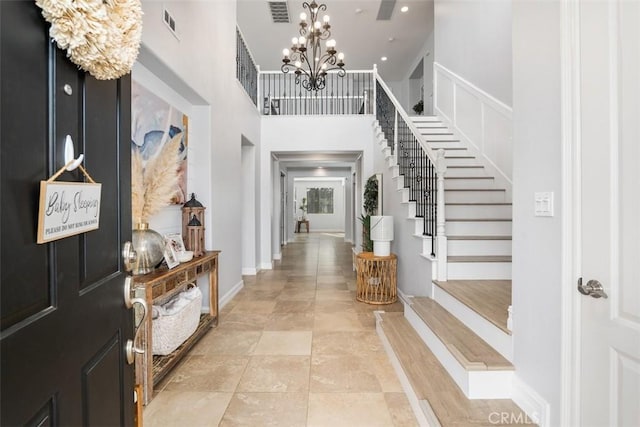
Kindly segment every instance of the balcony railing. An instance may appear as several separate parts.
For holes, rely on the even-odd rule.
[[[260,92],[262,101],[260,107],[263,115],[346,115],[373,114],[373,102],[374,84],[373,71],[348,71],[344,77],[339,77],[337,73],[331,72],[326,76],[326,87],[318,92],[305,90],[300,84],[296,84],[296,75],[292,73],[284,73],[279,71],[260,72],[259,79]]]
[[[257,91],[258,69],[245,43],[240,30],[236,28],[237,43],[236,46],[236,76],[239,81],[254,104],[257,106]]]

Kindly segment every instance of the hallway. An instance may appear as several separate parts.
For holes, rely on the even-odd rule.
[[[378,426],[414,426],[416,422],[405,395],[375,331],[373,310],[402,311],[401,303],[385,306],[373,306],[355,301],[355,275],[352,269],[351,245],[344,243],[342,235],[320,233],[296,234],[296,241],[284,247],[282,260],[270,271],[244,277],[245,287],[221,312],[219,326],[208,333],[177,368],[157,388],[160,392],[143,412],[145,426]]]

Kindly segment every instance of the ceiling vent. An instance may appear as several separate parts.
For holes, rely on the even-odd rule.
[[[380,21],[390,20],[397,0],[381,0],[379,11],[376,19]]]
[[[273,23],[290,23],[289,15],[288,6],[286,1],[269,1],[268,3],[272,17]]]

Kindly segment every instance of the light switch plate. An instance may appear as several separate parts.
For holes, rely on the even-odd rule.
[[[553,202],[553,192],[535,192],[535,206],[534,208],[535,216],[540,217],[553,217],[554,213]]]

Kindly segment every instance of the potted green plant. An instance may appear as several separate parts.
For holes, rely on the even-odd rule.
[[[364,202],[363,204],[364,212],[359,219],[363,226],[363,231],[362,250],[366,252],[373,252],[373,242],[370,237],[370,219],[371,215],[375,214],[378,206],[378,180],[375,174],[366,181],[364,192]]]
[[[307,206],[307,201],[306,197],[304,197],[300,206],[299,207],[299,208],[302,212],[302,220],[306,220]]]
[[[424,109],[424,105],[423,100],[420,100],[419,102],[412,107],[414,112],[419,115],[420,115],[423,113]]]

